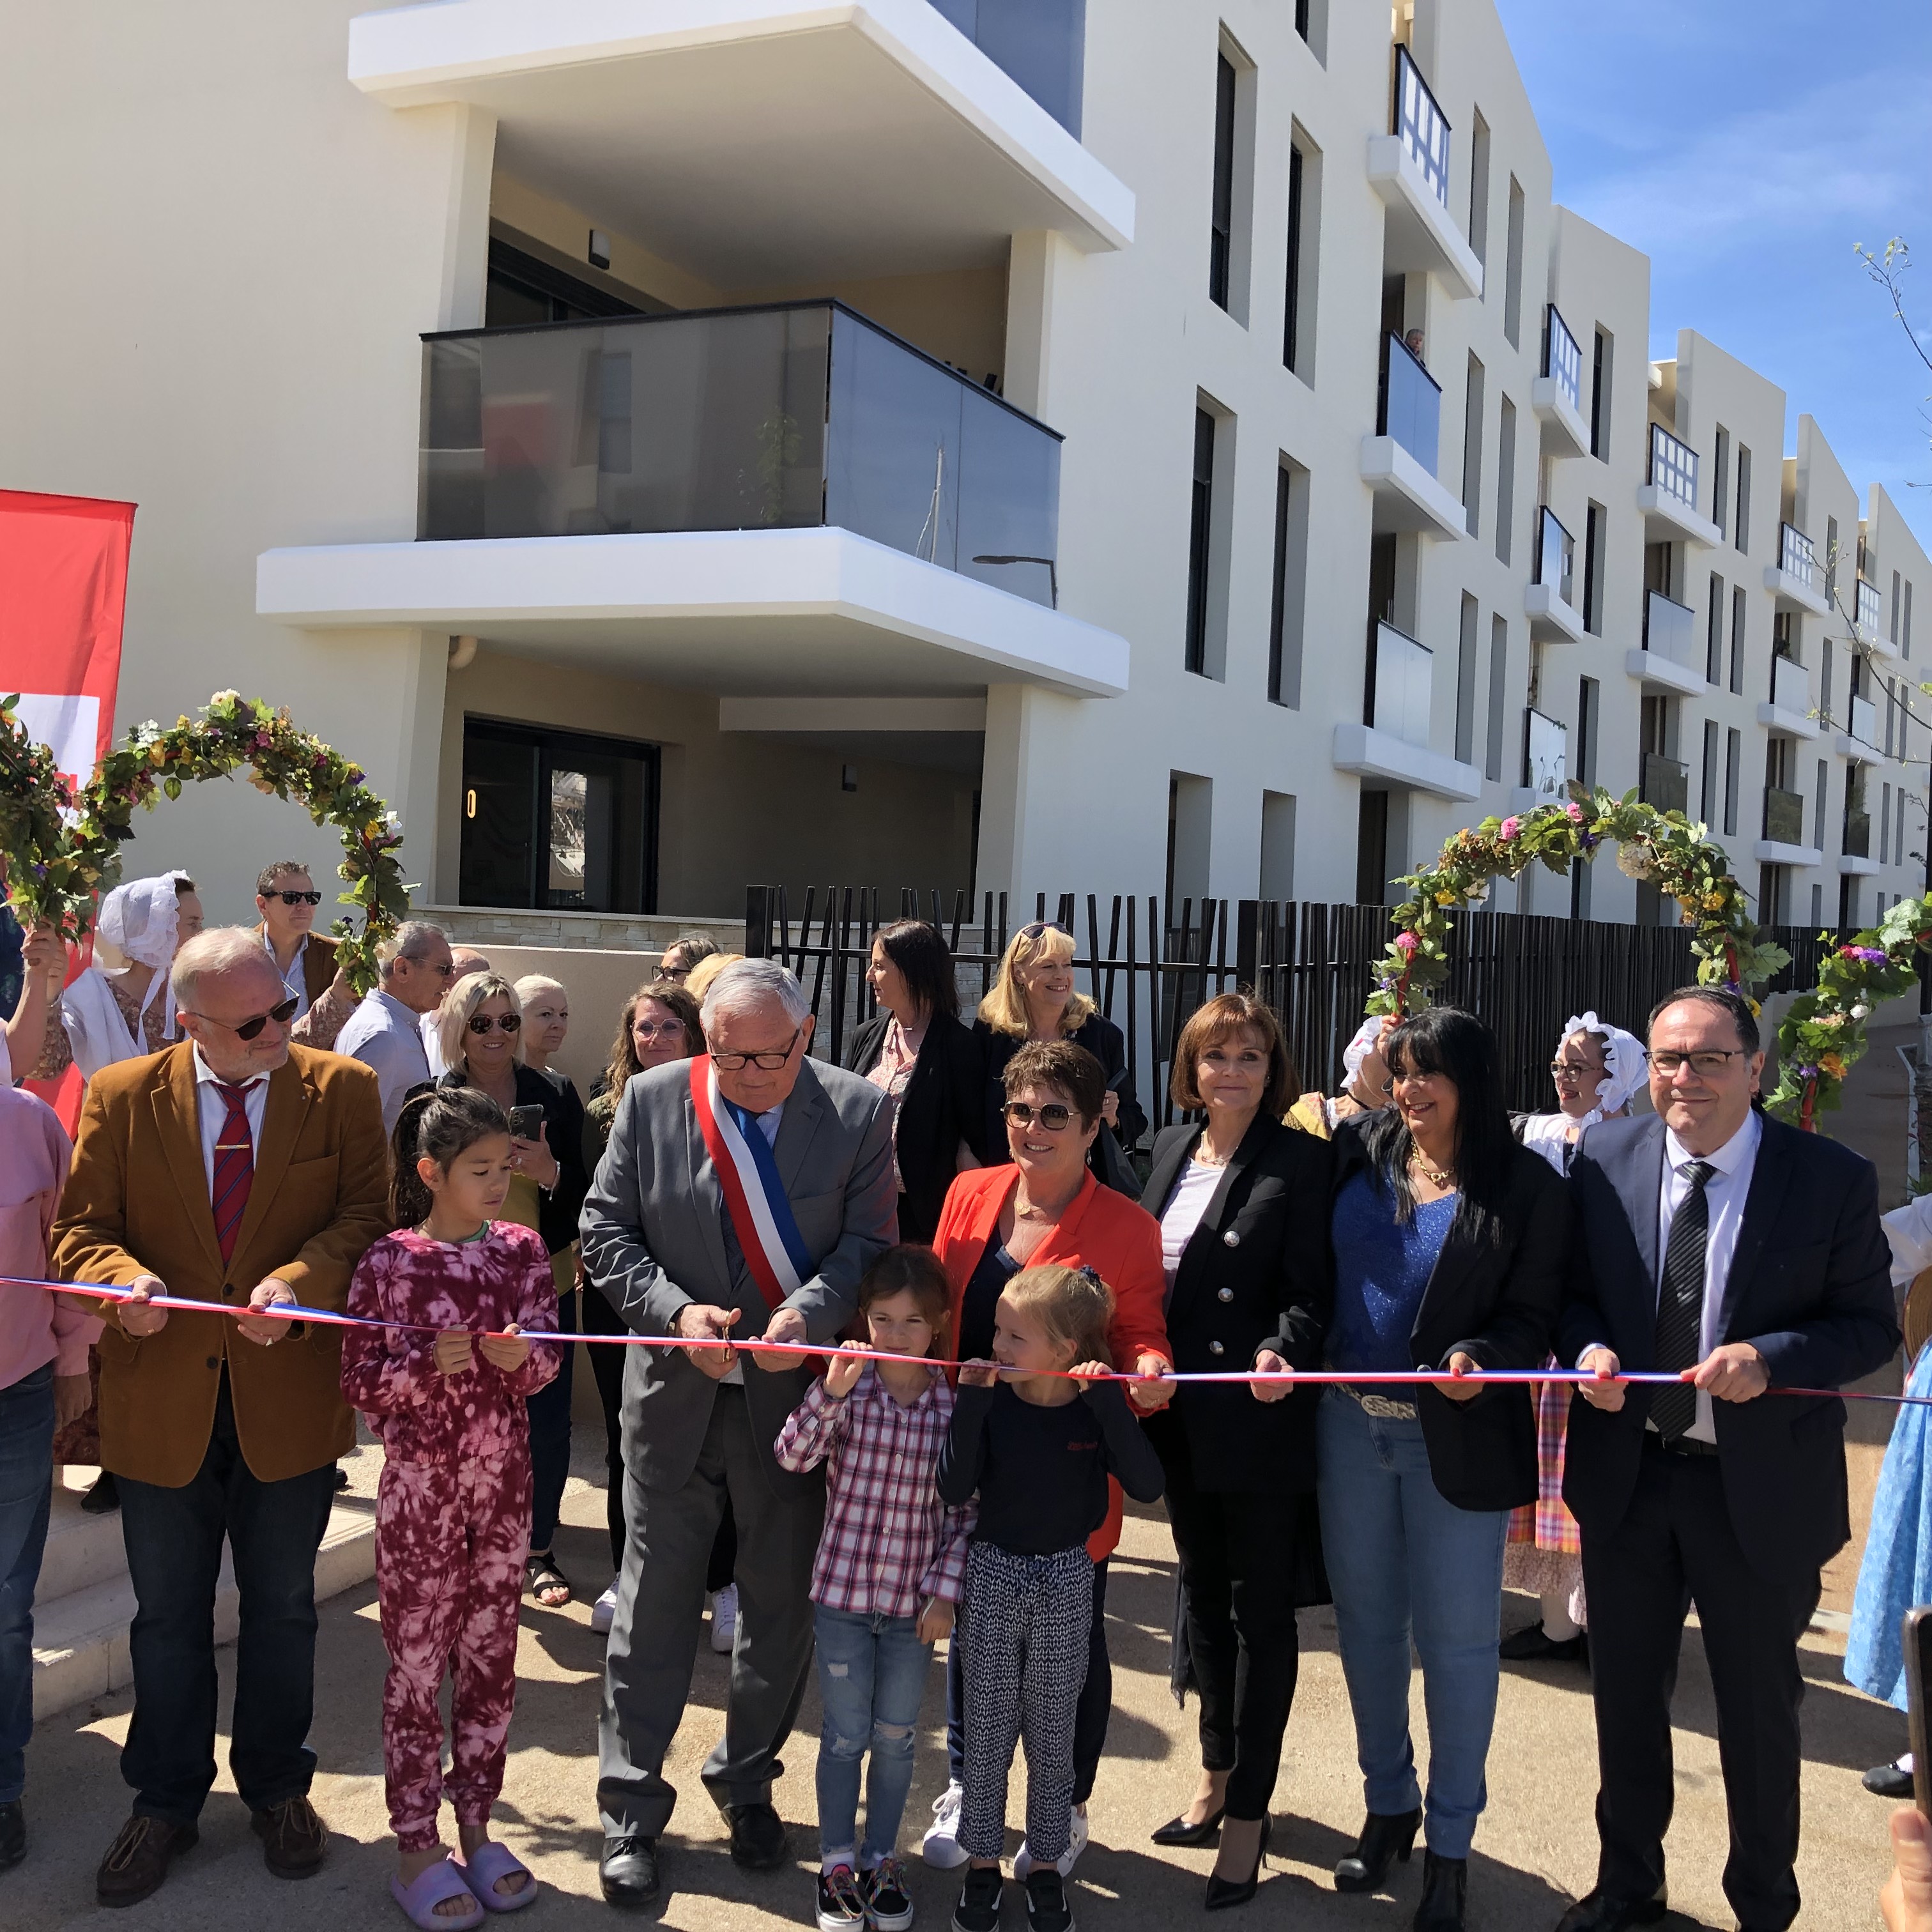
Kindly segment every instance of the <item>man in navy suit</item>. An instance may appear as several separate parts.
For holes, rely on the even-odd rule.
[[[1900,1345],[1873,1166],[1839,1144],[1788,1127],[1753,1108],[1764,1058],[1749,1005],[1715,988],[1684,988],[1650,1016],[1652,1116],[1593,1126],[1571,1168],[1582,1232],[1558,1332],[1558,1357],[1596,1375],[1570,1411],[1564,1495],[1581,1528],[1600,1760],[1598,1883],[1561,1919],[1558,1932],[1612,1932],[1658,1921],[1666,1910],[1662,1845],[1673,1806],[1670,1703],[1687,1609],[1696,1603],[1716,1701],[1731,1836],[1724,1887],[1744,1932],[1781,1932],[1797,1918],[1801,1676],[1796,1644],[1819,1600],[1821,1567],[1850,1538],[1840,1400],[1766,1394],[1771,1386],[1833,1390],[1882,1366]],[[1618,1372],[1682,1370],[1684,1386],[1620,1384]]]

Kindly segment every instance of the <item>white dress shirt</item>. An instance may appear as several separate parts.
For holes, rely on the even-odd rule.
[[[416,1013],[380,986],[367,994],[344,1025],[333,1051],[358,1060],[377,1073],[386,1132],[392,1132],[410,1089],[427,1082],[431,1076]]]
[[[219,1077],[208,1067],[197,1045],[193,1051],[193,1061],[197,1085],[198,1117],[205,1172],[212,1200],[217,1142],[227,1118],[227,1102],[219,1090]],[[244,1112],[253,1149],[258,1149],[269,1078],[266,1072],[254,1077],[243,1086]]]
[[[1674,1214],[1690,1192],[1692,1183],[1684,1170],[1693,1162],[1702,1159],[1714,1168],[1704,1188],[1708,1211],[1700,1359],[1706,1359],[1723,1340],[1720,1329],[1726,1288],[1737,1244],[1762,1134],[1762,1121],[1754,1108],[1730,1140],[1714,1152],[1699,1156],[1685,1148],[1672,1131],[1666,1130],[1654,1274],[1660,1295],[1664,1259]],[[1690,1437],[1715,1444],[1711,1395],[1700,1390],[1696,1395],[1696,1419],[1685,1432]]]
[[[440,1010],[439,1007],[418,1017],[417,1023],[430,1078],[440,1079],[449,1070],[442,1051],[440,1036]]]
[[[305,956],[310,936],[305,933],[299,941],[286,972],[284,971],[274,954],[273,945],[264,924],[262,945],[282,980],[285,992],[298,1002],[294,1018],[298,1019],[307,1015],[311,1005],[306,985]]]

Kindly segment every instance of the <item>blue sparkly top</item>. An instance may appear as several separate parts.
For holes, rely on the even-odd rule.
[[[1454,1218],[1458,1198],[1454,1194],[1416,1207],[1411,1221],[1397,1222],[1392,1192],[1378,1193],[1366,1173],[1358,1172],[1336,1197],[1331,1217],[1336,1294],[1324,1353],[1328,1366],[1342,1370],[1400,1372],[1414,1367],[1411,1338],[1424,1293]]]

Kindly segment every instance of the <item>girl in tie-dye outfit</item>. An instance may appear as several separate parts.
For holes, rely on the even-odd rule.
[[[385,1449],[376,1526],[381,1625],[391,1659],[383,1698],[386,1796],[401,1857],[392,1892],[415,1924],[452,1932],[532,1901],[536,1884],[525,1866],[489,1838],[488,1819],[503,1780],[532,1489],[525,1398],[558,1373],[557,1348],[524,1340],[520,1330],[555,1332],[557,1312],[552,1271],[541,1239],[530,1229],[491,1219],[505,1200],[511,1172],[508,1124],[496,1103],[476,1089],[456,1088],[424,1095],[405,1107],[395,1129],[391,1208],[398,1230],[374,1244],[358,1266],[348,1296],[350,1315],[412,1327],[345,1330],[341,1382],[347,1401],[368,1417]],[[458,1853],[446,1857],[439,1837],[442,1727],[437,1701],[444,1675],[453,1670],[453,1763],[447,1786],[460,1828]]]

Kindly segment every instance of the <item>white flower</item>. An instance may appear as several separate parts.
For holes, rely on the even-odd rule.
[[[1856,1004],[1850,1009],[1850,1016],[1854,1019],[1861,1021],[1868,1017],[1870,1011],[1869,1006],[1863,1004]]]

